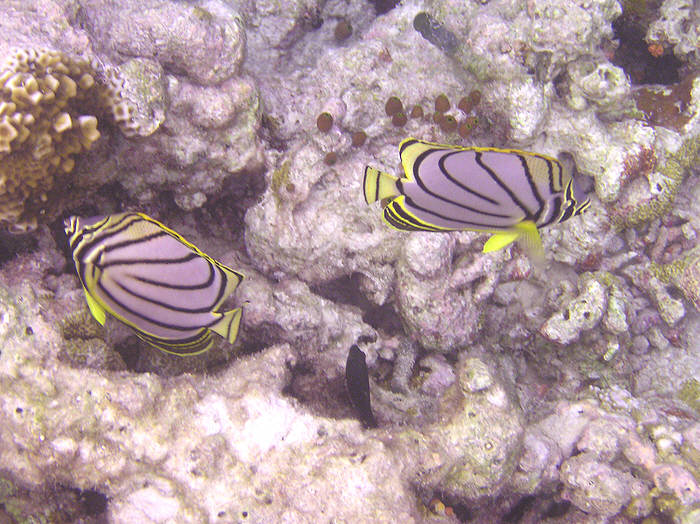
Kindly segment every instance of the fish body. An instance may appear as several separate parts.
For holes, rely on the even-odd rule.
[[[484,247],[484,252],[494,251],[505,247],[516,240],[524,244],[529,253],[536,258],[543,258],[543,251],[538,229],[568,219],[585,211],[590,206],[590,201],[558,160],[545,155],[512,149],[441,145],[410,138],[400,142],[399,153],[405,176],[401,178],[366,166],[363,184],[365,199],[368,204],[381,199],[384,205],[383,220],[394,229],[414,231],[444,231],[469,230],[493,233]]]
[[[91,218],[71,217],[64,223],[77,272],[83,287],[90,311],[100,324],[104,324],[107,312],[133,329],[142,340],[165,352],[181,355],[194,355],[208,350],[213,343],[212,331],[233,342],[237,335],[241,317],[241,307],[221,314],[219,308],[242,280],[243,275],[211,258],[174,231],[144,214],[132,212]]]
[[[346,363],[346,385],[350,399],[365,427],[372,428],[376,428],[377,424],[372,411],[371,406],[368,372],[365,354],[361,351],[357,345],[352,345],[349,351]]]

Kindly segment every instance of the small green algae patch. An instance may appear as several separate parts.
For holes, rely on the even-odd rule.
[[[286,159],[279,168],[272,173],[270,185],[274,196],[278,204],[280,200],[280,189],[287,186],[289,180],[289,176],[291,161]]]
[[[700,413],[700,383],[696,378],[692,378],[685,381],[682,386],[678,394],[679,399],[681,400],[697,412]]]
[[[700,248],[693,248],[678,259],[667,264],[660,264],[652,262],[649,267],[650,272],[663,283],[673,285],[682,291],[688,301],[694,304],[697,309],[700,310]]]
[[[672,154],[658,170],[664,178],[662,184],[662,190],[657,197],[645,203],[639,205],[620,223],[616,224],[619,228],[636,227],[661,217],[670,211],[680,186],[689,167],[697,164],[700,159],[700,136],[696,136],[685,141],[676,153]]]

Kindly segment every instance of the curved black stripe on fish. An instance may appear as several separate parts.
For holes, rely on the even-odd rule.
[[[532,220],[533,213],[516,197],[514,193],[496,174],[493,170],[482,161],[482,152],[476,150],[475,155],[475,160],[480,167],[489,175],[496,184],[500,186],[503,191],[509,196],[513,204],[519,208],[525,216],[524,220]]]
[[[138,219],[138,216],[130,215],[126,215],[113,225],[109,227],[104,227],[109,218],[99,227],[102,229],[88,230],[92,232],[92,238],[88,239],[83,238],[80,244],[78,244],[73,252],[74,258],[83,261],[95,250],[102,250],[110,238],[121,233],[129,228],[135,221],[126,222],[130,219]]]
[[[163,281],[150,279],[136,275],[128,274],[129,277],[135,280],[148,284],[169,289],[182,290],[190,290],[205,289],[213,283],[215,277],[214,266],[213,264],[209,263],[207,267],[209,268],[209,276],[206,281],[199,284],[173,284]]]
[[[102,292],[107,297],[120,308],[133,316],[160,327],[177,331],[188,331],[197,330],[210,327],[218,322],[220,318],[216,317],[202,327],[202,325],[184,326],[163,322],[144,315],[142,312],[136,311],[132,308],[127,306],[119,300],[117,300],[109,290],[107,290],[100,279],[95,279],[96,285]],[[163,340],[170,340],[166,338],[160,338],[154,335],[150,335]],[[144,333],[148,333],[140,328],[139,329]]]
[[[485,215],[497,218],[512,218],[508,215],[505,215],[498,213],[486,211],[482,208],[476,208],[463,203],[458,200],[454,200],[436,193],[430,189],[422,179],[419,172],[420,165],[425,158],[430,155],[439,150],[428,150],[417,157],[414,166],[414,178],[417,185],[427,194],[441,201],[448,203],[465,210],[482,215]],[[446,172],[444,168],[441,168],[441,172],[444,176]],[[438,164],[442,161],[444,162],[444,157],[441,157]],[[475,194],[475,196],[482,198],[480,194]],[[444,178],[451,180],[448,176]]]
[[[151,240],[152,240],[166,236],[171,236],[166,232],[161,230],[142,237],[121,241],[114,243],[106,243],[104,247],[104,252],[109,253],[116,250],[133,246],[142,243],[146,243]]]
[[[550,206],[548,215],[542,223],[537,225],[540,227],[545,227],[555,222],[557,222],[560,215],[561,208],[563,201],[560,196],[555,196]]]
[[[533,179],[533,175],[527,162],[527,159],[522,155],[517,155],[521,163],[523,171],[523,176],[525,176],[529,187],[534,197],[538,204],[538,209],[531,215],[536,224],[544,206],[544,200],[540,194]],[[532,157],[536,159],[540,159],[546,162],[548,166],[551,163],[540,157]],[[550,166],[549,171],[550,176],[549,180],[551,181],[551,168]]]
[[[443,230],[428,224],[425,224],[419,221],[404,209],[401,205],[394,201],[385,207],[384,214],[387,218],[387,214],[391,213],[394,220],[406,225],[413,230],[426,231],[433,231],[438,232]]]
[[[464,151],[447,151],[442,156],[438,162],[440,169],[445,176],[453,183],[469,193],[496,206],[500,205],[499,202],[468,187],[460,182],[453,176],[449,172],[445,165],[445,161],[452,155],[463,153]]]
[[[471,227],[479,229],[500,230],[507,230],[512,228],[512,224],[504,226],[496,226],[490,223],[483,223],[460,220],[449,216],[442,215],[434,211],[425,208],[416,204],[416,203],[406,195],[405,200],[405,204],[412,207],[421,212],[445,220],[457,223],[467,227]],[[452,229],[456,230],[460,227],[445,227],[444,229],[436,228],[439,231],[444,231]],[[406,207],[405,211],[410,213],[411,211]],[[400,204],[397,206],[401,207]]]
[[[183,263],[198,258],[204,258],[191,250],[190,253],[180,258],[168,259],[147,259],[145,258],[116,260],[102,263],[100,267],[104,269],[109,267],[125,265],[123,266],[142,264],[147,264],[151,265],[162,264],[166,265]]]
[[[383,213],[384,218],[389,224],[398,229],[408,231],[423,231],[422,227],[417,227],[411,224],[405,222],[400,219],[393,210],[386,207]]]
[[[172,311],[184,313],[204,313],[212,311],[213,307],[215,306],[216,302],[197,308],[190,308],[172,305],[162,301],[154,299],[139,293],[129,288],[120,282],[115,281],[114,283],[121,289],[130,295],[136,298]]]

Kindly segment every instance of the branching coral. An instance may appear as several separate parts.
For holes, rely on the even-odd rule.
[[[65,183],[67,174],[74,170],[75,155],[89,149],[100,136],[97,115],[109,110],[121,125],[128,129],[130,108],[119,98],[118,85],[114,80],[106,81],[100,80],[91,64],[85,60],[72,58],[54,50],[16,50],[0,68],[0,222],[14,232],[24,232],[34,230],[40,218],[52,216],[61,192],[51,191],[60,183]]]

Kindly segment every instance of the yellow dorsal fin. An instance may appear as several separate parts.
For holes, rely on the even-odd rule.
[[[417,158],[426,151],[433,149],[445,149],[445,146],[443,146],[426,142],[413,138],[407,138],[401,142],[399,148],[401,163],[405,173],[406,178],[414,182],[413,170],[413,166]]]

